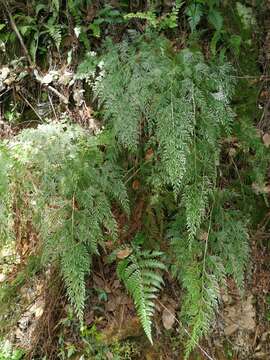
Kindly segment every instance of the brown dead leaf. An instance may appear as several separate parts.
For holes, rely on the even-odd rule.
[[[117,300],[115,297],[111,297],[107,303],[106,301],[105,307],[106,311],[113,312],[115,311],[118,305]]]
[[[114,243],[113,241],[109,240],[110,241],[106,241],[105,244],[105,245],[108,250],[112,250],[113,249],[115,244]]]
[[[228,153],[230,157],[234,157],[236,154],[236,149],[232,147],[230,147]]]
[[[136,317],[126,317],[124,322],[121,323],[121,327],[119,327],[119,321],[114,321],[109,323],[107,328],[103,329],[101,336],[101,341],[105,344],[109,345],[117,341],[125,340],[126,339],[130,337],[137,337],[142,335],[142,328],[139,319]]]
[[[127,247],[123,249],[118,251],[116,255],[118,259],[124,259],[129,256],[132,252],[132,249]]]
[[[168,330],[172,329],[173,326],[175,322],[176,317],[175,316],[175,310],[172,308],[167,308],[163,310],[162,317],[162,322],[165,329]]]
[[[114,358],[114,356],[110,351],[106,353],[107,359],[109,360],[113,360]]]
[[[201,231],[198,237],[199,239],[199,240],[203,241],[207,241],[208,239],[208,235],[209,235],[207,231]]]
[[[150,161],[152,158],[154,154],[154,152],[152,148],[149,148],[146,152],[145,156],[145,160],[148,161]]]
[[[224,332],[225,336],[230,336],[234,334],[238,329],[239,328],[237,324],[233,324],[229,325],[224,328]]]
[[[270,145],[270,134],[266,133],[263,135],[262,141],[263,140],[264,145],[268,148]]]
[[[269,98],[269,94],[270,96],[269,91],[265,90],[260,93],[260,98]]]
[[[115,281],[114,279],[113,286],[112,284],[113,289],[117,289],[121,287],[121,284],[119,280],[117,278]]]
[[[102,289],[103,289],[105,285],[103,279],[100,277],[94,274],[93,276],[93,280],[95,285],[95,287]]]
[[[270,185],[264,185],[266,184],[261,185],[257,183],[253,182],[252,184],[252,188],[255,193],[258,194],[262,194],[262,193],[266,194],[270,192]]]
[[[86,325],[89,325],[93,323],[94,319],[94,312],[92,309],[90,312],[86,313],[85,320]]]
[[[0,283],[5,281],[7,279],[7,275],[6,275],[2,273],[0,273]]]
[[[238,330],[252,331],[256,328],[255,315],[256,317],[255,309],[253,303],[253,297],[249,296],[246,300],[240,301],[234,305],[226,307],[225,310],[226,314],[224,318],[225,320],[225,325],[224,332],[228,337]]]
[[[132,188],[135,190],[138,190],[140,186],[140,184],[139,180],[134,180],[132,184]]]

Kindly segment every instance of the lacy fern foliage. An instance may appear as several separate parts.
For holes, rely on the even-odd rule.
[[[1,152],[3,160],[6,152],[8,157],[8,171],[0,183],[5,192],[8,186],[10,198],[2,197],[1,206],[4,215],[7,207],[11,210],[15,205],[28,220],[32,222],[42,241],[43,247],[43,258],[45,263],[58,262],[66,283],[68,295],[75,308],[80,319],[82,319],[85,296],[85,275],[90,272],[92,255],[99,253],[99,248],[104,242],[104,234],[112,240],[116,239],[117,233],[117,225],[111,210],[111,202],[117,202],[128,213],[128,198],[122,179],[121,172],[117,165],[107,158],[106,151],[100,151],[100,140],[91,136],[78,127],[65,124],[40,125],[37,129],[26,129],[5,146],[5,152]],[[13,224],[9,216],[5,221],[1,221],[0,227],[2,232],[8,227],[12,235],[15,220],[13,215]]]
[[[219,299],[220,287],[225,285],[225,275],[233,275],[239,287],[243,281],[248,255],[248,240],[245,222],[240,218],[231,222],[225,222],[222,227],[218,225],[221,218],[227,218],[235,209],[230,197],[227,204],[217,205],[216,201],[220,171],[219,167],[222,149],[222,140],[230,136],[234,130],[234,122],[235,116],[230,105],[235,83],[231,66],[225,63],[206,63],[201,52],[187,49],[175,53],[168,40],[148,34],[116,45],[107,41],[107,55],[103,56],[101,61],[93,56],[88,57],[78,70],[78,76],[87,80],[92,79],[92,86],[107,123],[121,146],[134,154],[141,146],[153,149],[153,175],[148,181],[152,186],[151,191],[160,195],[170,192],[174,194],[177,215],[175,220],[169,223],[169,236],[172,246],[173,271],[185,290],[181,314],[190,328],[190,336],[187,340],[186,357],[198,343],[201,337],[207,334],[215,317]],[[151,340],[149,322],[145,323],[145,317],[142,312],[144,308],[143,295],[136,258],[132,257],[122,263],[127,272],[126,279],[122,276],[127,287],[133,294],[138,311],[147,335]],[[234,226],[239,230],[240,242],[236,237]],[[229,203],[230,211],[225,210]],[[237,263],[236,256],[241,258]]]
[[[212,205],[211,216],[204,220],[204,227],[209,224],[203,231],[202,227],[200,231],[190,242],[190,230],[186,223],[185,219],[180,212],[173,222],[169,226],[168,235],[172,245],[174,262],[172,269],[173,273],[180,282],[185,291],[181,311],[182,318],[190,333],[186,345],[186,359],[198,344],[201,337],[206,335],[211,328],[214,321],[220,298],[220,288],[226,289],[226,276],[233,276],[234,279],[240,290],[242,290],[246,267],[249,253],[248,236],[246,222],[242,219],[239,211],[224,209],[218,201]],[[221,219],[224,219],[224,223],[220,225]],[[217,193],[217,198],[222,196]]]
[[[210,182],[214,182],[215,175],[216,161],[219,156],[219,142],[222,137],[230,133],[234,115],[229,105],[234,85],[234,81],[231,75],[232,70],[229,64],[207,65],[201,52],[185,49],[175,54],[169,42],[161,37],[153,36],[137,38],[131,44],[125,41],[117,45],[107,44],[107,54],[102,59],[102,65],[97,77],[93,81],[93,87],[95,94],[98,99],[108,123],[112,128],[120,144],[131,151],[135,151],[141,143],[155,143],[157,147],[156,158],[162,169],[161,174],[163,183],[174,188],[175,193],[179,193],[184,185],[190,183],[191,174],[201,180],[205,173]],[[82,73],[89,59],[79,69],[79,77],[83,77]]]

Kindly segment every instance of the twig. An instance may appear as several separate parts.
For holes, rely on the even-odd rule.
[[[55,118],[58,122],[58,119],[54,106],[50,95],[48,93],[48,96],[50,103],[51,106],[54,114],[55,116]]]
[[[34,65],[31,58],[29,53],[26,47],[22,37],[18,29],[11,13],[6,2],[6,1],[1,0],[3,1],[1,1],[8,15],[10,22],[12,28],[18,38],[18,39],[30,65],[30,66],[34,66]]]
[[[270,80],[270,76],[264,75],[253,76],[251,75],[245,75],[241,76],[232,76],[233,78],[242,79],[252,79],[256,80],[254,79],[261,81],[266,80]]]
[[[41,122],[43,122],[43,120],[40,116],[36,110],[29,101],[25,98],[21,92],[19,92],[19,94],[22,98],[27,104],[34,112]]]
[[[8,89],[4,91],[4,92],[0,94],[0,98],[6,94],[8,92],[12,90],[13,89],[9,88]]]
[[[62,100],[65,104],[68,104],[69,102],[68,98],[62,94],[60,92],[50,85],[48,85],[47,88]],[[43,78],[39,73],[37,69],[33,69],[35,70],[33,72],[36,79],[40,84],[44,86],[45,85],[43,82]]]
[[[141,169],[141,167],[138,167],[134,173],[126,180],[125,179],[125,184],[127,184],[135,175],[136,177],[136,175]]]
[[[68,104],[69,102],[68,98],[62,94],[57,90],[53,87],[49,85],[48,88],[51,91],[56,95],[58,96],[60,100],[62,100],[64,104]]]

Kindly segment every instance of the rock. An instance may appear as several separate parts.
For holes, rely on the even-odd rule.
[[[109,345],[117,341],[121,341],[126,339],[130,337],[137,337],[142,335],[143,331],[139,321],[138,317],[134,317],[130,318],[127,318],[123,323],[119,324],[118,322],[114,322],[102,331],[101,338],[101,340],[104,344]]]
[[[233,325],[226,326],[224,329],[224,333],[226,336],[230,336],[232,335],[238,330],[239,326],[236,324],[231,324]]]

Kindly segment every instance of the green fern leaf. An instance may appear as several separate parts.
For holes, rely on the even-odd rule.
[[[152,339],[151,324],[151,317],[153,316],[155,307],[154,300],[157,296],[157,292],[161,289],[163,282],[161,275],[158,272],[158,270],[165,270],[164,264],[157,259],[163,254],[157,251],[152,252],[135,249],[135,251],[127,258],[119,262],[117,269],[118,276],[124,283],[127,289],[133,298],[136,309],[143,328],[150,342],[153,343]]]

